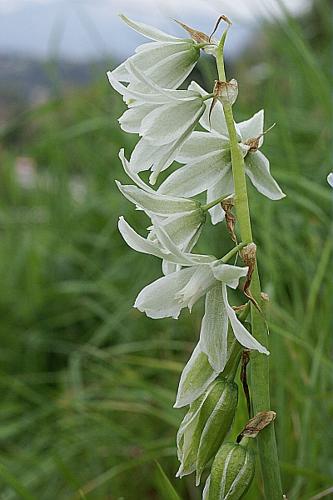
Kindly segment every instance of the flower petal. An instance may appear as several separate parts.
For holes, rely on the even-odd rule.
[[[196,161],[186,165],[178,169],[169,176],[161,185],[158,190],[159,193],[190,197],[194,196],[206,190],[229,172],[231,168],[230,163],[230,151],[222,151],[210,153],[200,158]]]
[[[130,75],[128,70],[126,67],[126,61],[124,62],[118,66],[111,72],[113,76],[117,81],[124,82],[129,82],[130,80]]]
[[[216,133],[210,133],[206,132],[194,131],[189,137],[183,145],[176,159],[178,161],[181,163],[188,163],[196,160],[200,157],[204,156],[209,153],[216,151],[217,153],[223,149],[229,149],[229,139]]]
[[[196,267],[189,267],[160,278],[147,286],[140,292],[135,301],[134,307],[145,313],[149,317],[156,319],[170,317],[177,319],[183,306],[176,297],[177,293],[186,285],[196,271]]]
[[[328,174],[327,179],[328,184],[332,187],[333,187],[333,172],[332,172]]]
[[[159,173],[169,167],[177,155],[180,148],[191,132],[191,130],[189,130],[172,143],[161,146],[155,146],[144,138],[139,141],[133,151],[130,161],[130,170],[135,173],[146,170],[151,169],[152,173],[149,180],[152,185],[158,180]]]
[[[123,238],[128,245],[129,246],[136,251],[147,254],[155,256],[160,258],[164,258],[168,256],[168,252],[160,249],[157,244],[144,238],[135,232],[131,226],[127,223],[123,217],[119,217],[118,228]]]
[[[155,217],[150,213],[149,215],[153,223],[154,228],[154,232],[161,245],[165,248],[166,251],[170,253],[173,257],[172,259],[167,259],[172,262],[176,262],[185,266],[190,266],[194,264],[191,254],[186,254],[181,251],[170,237],[163,226],[160,222],[159,218]]]
[[[256,138],[263,134],[264,128],[264,110],[262,109],[251,117],[251,118],[245,121],[241,122],[237,124],[239,130],[242,138],[242,142],[245,142],[247,140]],[[261,137],[259,143],[260,148],[263,143],[263,137]]]
[[[132,170],[129,163],[125,157],[124,151],[123,147],[119,153],[119,157],[122,163],[125,172],[134,182],[137,186],[144,190],[148,192],[155,193],[155,191],[141,179],[137,173]]]
[[[123,130],[128,133],[134,133],[138,134],[141,126],[142,120],[152,111],[156,108],[156,105],[148,104],[143,104],[132,107],[125,111],[118,121],[122,129]]]
[[[177,89],[184,81],[194,68],[198,60],[200,54],[199,50],[194,49],[192,44],[187,42],[183,44],[158,44],[150,43],[150,48],[131,57],[128,61],[133,61],[136,66],[143,71],[152,81],[165,89]],[[130,75],[127,81],[130,81],[130,88],[140,91],[144,91],[144,84],[141,82],[135,82]]]
[[[199,265],[191,278],[187,284],[178,292],[177,297],[182,304],[187,307],[191,310],[193,306],[202,296],[206,294],[209,289],[214,285],[215,279],[211,269],[210,265]]]
[[[215,380],[219,373],[213,370],[209,362],[206,354],[202,352],[199,344],[198,343],[193,352],[182,373],[179,384],[176,401],[174,408],[180,408],[190,404],[202,395],[209,385]]]
[[[149,170],[159,156],[165,154],[165,151],[167,151],[168,147],[155,147],[151,144],[144,138],[141,138],[135,147],[132,153],[130,160],[129,167],[131,171],[137,173],[143,171]]]
[[[229,136],[224,114],[222,103],[218,100],[217,100],[213,109],[210,114],[211,102],[207,100],[205,102],[205,112],[201,118],[200,123],[202,127],[209,131],[214,131],[228,138]],[[195,90],[199,92],[202,96],[206,96],[208,93],[199,85],[195,82],[191,82],[189,89]]]
[[[240,267],[223,263],[221,260],[211,264],[211,268],[215,278],[220,281],[232,288],[237,288],[240,278],[246,276],[248,271],[248,267]]]
[[[164,195],[149,192],[132,185],[123,185],[116,181],[117,186],[124,196],[130,201],[142,209],[157,215],[164,216],[175,214],[182,214],[186,212],[198,210],[198,203],[192,200]]]
[[[169,167],[175,159],[182,145],[187,138],[190,134],[192,130],[188,130],[174,142],[168,145],[164,146],[156,147],[158,153],[156,156],[155,161],[152,167],[152,173],[149,179],[149,183],[153,184],[157,181],[159,173]]]
[[[129,58],[125,64],[130,73],[137,81],[142,83],[143,85],[144,92],[148,93],[148,97],[152,93],[158,95],[162,95],[166,98],[165,102],[172,101],[180,102],[179,101],[184,102],[190,100],[199,99],[201,95],[192,90],[181,90],[167,89],[155,83],[152,79],[147,73],[142,71],[135,65]],[[127,88],[128,90],[132,90],[130,84]]]
[[[147,140],[155,145],[163,145],[174,142],[181,136],[188,131],[192,131],[203,112],[204,106],[201,99],[199,98],[191,101],[168,104],[158,107],[146,116],[142,122],[140,131],[140,135],[145,137]]]
[[[177,271],[180,270],[180,266],[177,265],[173,263],[171,263],[165,260],[163,260],[162,263],[162,271],[164,275],[167,275]]]
[[[160,30],[156,28],[141,22],[134,21],[125,16],[126,15],[121,14],[120,17],[123,21],[135,31],[140,34],[144,36],[153,40],[164,42],[183,42],[184,39],[178,38],[171,35],[167,34]]]
[[[171,253],[167,250],[158,245],[158,241],[154,241],[144,238],[134,231],[132,227],[127,223],[123,217],[119,217],[118,228],[123,238],[128,245],[129,246],[136,251],[158,257],[172,263],[182,265],[189,266],[193,265],[190,254],[187,255],[180,252],[178,248],[174,245],[175,249],[175,254]]]
[[[125,101],[133,99],[135,100],[136,104],[148,104],[153,103],[162,105],[170,101],[169,97],[162,93],[148,93],[136,92],[135,90],[131,90],[127,87],[120,83],[120,81],[114,76],[113,72],[109,71],[108,70],[107,74],[109,82],[116,91],[123,96]]]
[[[201,323],[200,342],[200,346],[202,350],[208,357],[209,362],[213,369],[218,372],[222,372],[228,359],[227,351],[228,343],[228,318],[222,295],[222,287],[220,283],[207,292],[205,303],[205,313]]]
[[[270,172],[269,161],[260,151],[253,153],[248,153],[245,159],[245,170],[252,183],[260,193],[269,198],[273,200],[277,200],[281,199],[286,196],[282,191],[277,183],[272,176]]]
[[[192,249],[195,242],[198,238],[201,232],[204,220],[201,210],[170,216],[163,220],[161,224],[166,232],[170,237],[170,238],[179,248],[182,252],[188,252]],[[189,248],[190,243],[192,245],[190,249]]]
[[[230,168],[226,174],[215,182],[214,184],[207,189],[207,204],[208,204],[224,196],[226,197],[234,193],[234,186],[232,172]],[[224,220],[225,212],[222,207],[220,203],[209,210],[209,213],[211,217],[212,224],[216,224]]]
[[[235,312],[229,304],[227,297],[227,290],[225,284],[222,287],[223,298],[228,316],[231,324],[232,329],[236,338],[240,344],[247,348],[247,349],[256,350],[264,354],[269,355],[269,351],[256,340],[246,329],[237,317]]]

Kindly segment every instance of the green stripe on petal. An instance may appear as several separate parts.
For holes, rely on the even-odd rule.
[[[210,364],[215,371],[222,372],[227,361],[228,355],[227,349],[228,347],[228,324],[229,322],[225,306],[223,301],[221,284],[219,284],[208,291],[205,301],[205,313],[202,320],[200,335],[200,345],[202,350],[207,356]]]
[[[179,102],[170,104],[166,104],[157,108],[147,115],[142,122],[140,131],[140,135],[150,142],[155,145],[162,145],[172,143],[185,133],[192,130],[202,115],[204,109],[204,105],[200,97],[187,102]]]
[[[214,152],[205,155],[194,162],[186,165],[178,169],[174,172],[163,182],[158,190],[159,193],[166,194],[180,195],[188,197],[194,196],[203,192],[220,180],[231,171],[230,158],[230,152],[226,151]]]
[[[182,373],[179,384],[176,401],[174,407],[179,408],[190,404],[202,395],[209,385],[215,380],[219,373],[213,370],[209,362],[206,354],[202,352],[199,343],[194,350]]]
[[[181,163],[188,163],[194,161],[203,156],[209,153],[215,152],[219,152],[223,149],[229,149],[229,141],[226,137],[213,133],[194,131],[186,141],[182,147],[176,159],[178,161]]]

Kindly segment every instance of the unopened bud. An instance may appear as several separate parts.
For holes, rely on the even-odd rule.
[[[203,493],[203,500],[238,500],[242,498],[248,489],[252,481],[255,470],[255,462],[254,455],[251,449],[240,444],[227,443],[222,445],[213,462],[210,475],[207,480]]]
[[[181,477],[196,471],[197,485],[200,483],[200,478],[203,470],[216,453],[230,430],[234,417],[237,405],[238,395],[238,390],[236,384],[225,379],[220,379],[212,383],[207,390],[199,399],[192,403],[188,412],[181,424],[177,436],[178,459],[181,463],[177,476]]]

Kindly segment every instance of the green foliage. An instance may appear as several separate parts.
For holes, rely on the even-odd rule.
[[[157,473],[157,479],[158,483],[160,486],[159,492],[162,499],[167,500],[181,500],[178,494],[171,483],[160,464],[156,461]]]
[[[12,126],[2,131],[0,205],[1,330],[0,377],[2,412],[0,432],[0,494],[2,499],[29,498],[127,498],[162,498],[162,477],[156,478],[154,460],[158,460],[170,479],[176,471],[175,433],[184,413],[172,408],[179,375],[199,332],[200,307],[176,320],[152,321],[131,308],[135,297],[142,286],[160,275],[158,260],[130,252],[117,233],[116,222],[121,213],[143,233],[145,228],[115,187],[113,179],[126,180],[116,153],[123,144],[129,153],[134,144],[119,130],[116,118],[121,114],[122,104],[102,76],[100,85],[72,93],[17,118]],[[236,120],[245,119],[260,106],[265,108],[267,126],[276,121],[278,126],[266,137],[264,149],[271,160],[272,171],[288,197],[281,202],[270,202],[250,190],[250,202],[263,286],[271,299],[269,310],[273,408],[278,414],[276,422],[284,488],[291,498],[309,498],[332,484],[333,466],[329,451],[332,440],[331,322],[332,290],[330,270],[332,256],[331,229],[332,193],[325,180],[331,163],[329,142],[331,137],[329,81],[330,28],[325,2],[317,2],[315,12],[301,23],[289,19],[265,26],[253,48],[231,69],[244,91],[236,109]],[[224,229],[205,227],[206,236],[198,251],[204,251],[206,243],[212,253],[222,255],[231,248]],[[15,168],[19,156],[33,157],[37,172],[28,188],[21,187]],[[176,484],[182,498],[199,499],[200,495],[186,478]],[[241,430],[247,417],[243,397],[234,428]],[[261,495],[254,484],[245,498],[256,499]]]

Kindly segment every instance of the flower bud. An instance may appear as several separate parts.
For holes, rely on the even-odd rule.
[[[236,384],[225,379],[218,379],[210,385],[204,394],[191,404],[190,408],[180,426],[177,436],[178,457],[181,463],[177,476],[181,477],[191,473],[196,470],[197,486],[200,482],[200,478],[203,470],[215,454],[223,442],[231,427],[234,417],[237,405],[238,391]]]
[[[222,445],[213,462],[210,475],[207,480],[203,493],[203,500],[236,500],[241,499],[248,489],[252,481],[255,470],[255,462],[254,455],[251,449],[240,444],[227,443]]]

